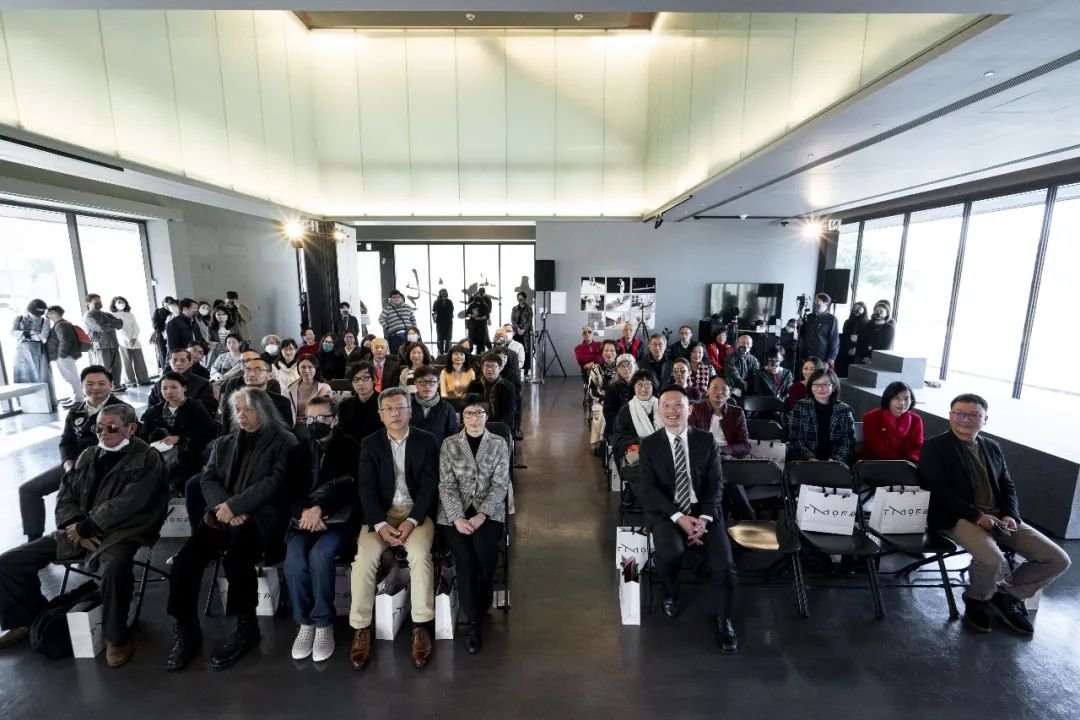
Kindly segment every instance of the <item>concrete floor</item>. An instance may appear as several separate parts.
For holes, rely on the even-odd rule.
[[[869,593],[855,589],[810,589],[811,619],[799,620],[790,588],[745,588],[736,622],[742,649],[736,657],[721,656],[696,606],[696,588],[684,592],[688,607],[677,621],[646,614],[641,627],[621,627],[613,566],[616,495],[606,490],[598,461],[586,451],[578,381],[554,379],[532,396],[525,418],[527,470],[516,471],[517,513],[513,551],[513,611],[491,615],[482,654],[468,657],[459,641],[438,641],[432,665],[420,672],[409,666],[406,631],[393,643],[378,641],[374,661],[362,674],[351,671],[347,662],[348,629],[340,623],[337,655],[322,668],[288,657],[295,630],[289,619],[262,618],[263,645],[231,670],[216,673],[207,667],[208,649],[185,672],[170,676],[161,670],[172,626],[164,612],[165,588],[159,584],[149,590],[135,657],[127,667],[112,671],[99,659],[48,662],[25,646],[0,654],[0,718],[171,718],[175,717],[270,718],[316,714],[326,717],[561,718],[748,717],[849,718],[869,712],[874,718],[1019,718],[1075,720],[1080,717],[1080,581],[1075,571],[1055,584],[1043,598],[1035,638],[1026,641],[1001,630],[979,637],[948,621],[942,590],[886,590],[887,619],[874,620]],[[19,542],[16,485],[55,458],[55,439],[11,452],[4,449],[11,437],[0,435],[0,547]],[[225,636],[227,625],[217,616],[204,623],[208,646]],[[41,423],[26,417],[0,421],[2,431]],[[1065,544],[1074,559],[1080,559],[1080,542]],[[160,558],[172,551],[163,540]]]

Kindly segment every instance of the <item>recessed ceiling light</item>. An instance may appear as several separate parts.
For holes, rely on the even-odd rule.
[[[748,217],[748,215],[746,214],[740,214],[739,217],[742,220],[746,220]]]
[[[477,16],[473,13],[466,13],[465,16],[466,20],[471,22],[475,20]]]
[[[584,19],[584,14],[580,13],[577,13],[573,16],[575,21],[580,22]]]
[[[996,72],[991,70],[983,73],[983,77],[986,78],[990,78],[995,76]]]
[[[872,126],[872,127],[877,128],[881,127],[881,123],[874,123]]]

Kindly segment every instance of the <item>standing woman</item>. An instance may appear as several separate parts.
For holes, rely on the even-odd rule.
[[[45,345],[49,329],[49,322],[45,317],[47,305],[42,299],[33,299],[28,304],[25,313],[16,317],[13,323],[11,334],[17,341],[14,365],[14,375],[13,379],[15,383],[47,383],[49,387],[49,397],[53,397],[52,377]]]
[[[826,369],[813,372],[809,381],[811,396],[798,402],[793,409],[787,453],[787,461],[804,461],[811,460],[826,461],[835,460],[850,466],[854,456],[854,419],[851,406],[840,401],[840,386],[838,378],[832,370]]]
[[[296,428],[306,426],[306,408],[309,401],[316,396],[327,398],[333,397],[330,386],[324,382],[323,383],[318,360],[313,356],[303,356],[298,361],[299,378],[286,388],[286,392],[293,405]]]
[[[271,370],[273,376],[278,382],[283,391],[300,378],[297,363],[299,359],[297,342],[291,338],[286,338],[281,341],[278,358],[273,364]]]
[[[849,318],[845,321],[841,333],[839,353],[836,362],[838,377],[847,377],[848,367],[852,364],[860,363],[856,356],[856,346],[869,320],[865,303],[858,301],[852,305]]]
[[[194,320],[194,324],[196,335],[195,341],[205,344],[208,343],[213,339],[208,328],[212,320],[211,304],[205,301],[198,303],[198,310]]]
[[[440,355],[449,352],[451,344],[451,339],[453,320],[454,303],[449,299],[447,290],[444,288],[439,290],[437,298],[432,305],[432,318],[436,326],[437,346],[437,351]]]
[[[710,363],[706,361],[706,349],[700,342],[691,346],[689,353],[690,374],[688,380],[688,390],[692,397],[696,395],[699,399],[705,397],[710,379],[716,374],[714,369]]]
[[[880,300],[874,305],[871,319],[864,328],[855,351],[858,359],[854,361],[869,365],[874,350],[892,350],[895,336],[895,321],[891,319],[891,303],[886,300]]]
[[[140,328],[131,310],[131,306],[123,295],[112,298],[109,309],[110,313],[123,322],[123,326],[116,331],[123,364],[129,386],[139,386],[151,384],[149,378],[139,338]]]
[[[862,458],[869,460],[905,460],[918,464],[924,438],[922,417],[911,411],[915,408],[915,398],[911,387],[904,382],[896,381],[888,385],[883,394],[880,408],[869,410],[864,416],[864,434]]]
[[[238,334],[237,326],[233,317],[223,305],[214,309],[213,317],[208,328],[209,335],[207,339],[210,345],[210,350],[207,360],[207,366],[213,368],[218,358],[227,352],[227,345],[226,340],[229,335],[234,333]],[[243,342],[241,338],[241,347]]]
[[[809,379],[815,371],[824,369],[828,366],[824,361],[815,356],[810,356],[803,361],[800,371],[801,375],[801,379],[790,386],[786,403],[789,412],[793,410],[796,403],[801,400],[809,396]]]
[[[444,527],[444,536],[455,560],[459,597],[468,623],[465,636],[466,649],[472,655],[481,650],[481,620],[490,607],[499,546],[505,529],[506,498],[509,486],[509,451],[506,441],[485,429],[488,412],[487,404],[480,396],[469,395],[462,411],[465,430],[444,440],[440,456],[439,498],[438,524]]]
[[[316,356],[318,358],[322,374],[325,381],[337,380],[344,377],[345,363],[344,359],[337,348],[337,339],[333,333],[325,333],[320,342],[320,349]]]

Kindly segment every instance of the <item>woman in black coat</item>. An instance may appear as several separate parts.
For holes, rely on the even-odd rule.
[[[836,360],[836,372],[839,377],[847,377],[849,364],[859,364],[856,354],[856,346],[863,331],[869,320],[865,303],[859,301],[852,304],[850,317],[844,322],[841,332],[839,351]]]
[[[886,300],[879,300],[874,306],[870,322],[864,328],[860,336],[856,349],[857,362],[867,364],[871,362],[873,350],[892,350],[895,336],[895,321],[891,319],[891,303]]]
[[[172,448],[162,453],[166,461],[170,486],[174,493],[181,494],[187,480],[202,469],[204,449],[216,434],[216,426],[213,418],[201,403],[186,398],[187,376],[169,370],[161,379],[160,386],[164,402],[148,407],[141,419],[141,435],[149,443],[168,445]]]

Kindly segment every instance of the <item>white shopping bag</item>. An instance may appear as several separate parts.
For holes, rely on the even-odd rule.
[[[351,608],[351,564],[344,566],[335,566],[335,579],[334,602],[335,612],[337,616],[348,616]]]
[[[620,610],[621,614],[621,621],[623,625],[641,625],[641,586],[638,568],[635,559],[629,559],[620,568],[618,572]]]
[[[452,567],[443,567],[435,596],[435,639],[453,639],[457,622],[459,607],[459,602],[456,578],[456,570]]]
[[[618,469],[618,464],[613,457],[609,463],[610,489],[613,492],[620,492],[622,488],[621,482],[622,484],[621,476]]]
[[[930,493],[916,486],[878,487],[875,492],[869,526],[880,534],[921,534],[925,532]]]
[[[1041,588],[1030,598],[1024,602],[1026,608],[1030,611],[1038,611],[1043,591]]]
[[[778,465],[782,471],[785,467],[787,444],[779,441],[750,440],[750,450],[749,459],[760,459],[769,460]]]
[[[395,566],[387,576],[377,585],[375,603],[375,638],[382,640],[393,640],[404,621],[409,609],[409,596],[408,573],[406,569]]]
[[[73,652],[74,658],[93,658],[102,652],[105,646],[105,641],[103,627],[103,605],[95,600],[87,603],[81,603],[75,606],[66,616]]]
[[[616,535],[616,548],[615,559],[617,568],[622,568],[625,561],[630,557],[635,560],[639,569],[644,568],[648,561],[648,535],[646,529],[634,527],[618,527]]]
[[[800,487],[797,503],[796,521],[800,529],[806,532],[815,532],[839,535],[852,535],[858,504],[858,497],[848,489],[830,489],[805,485]]]
[[[281,586],[278,568],[260,568],[257,569],[257,584],[258,602],[256,608],[256,614],[262,616],[274,616],[280,603]],[[223,577],[218,577],[218,584],[222,606],[226,608],[229,589],[229,581]]]
[[[174,498],[169,501],[167,514],[159,535],[164,538],[184,538],[192,536],[188,512],[184,498]]]

